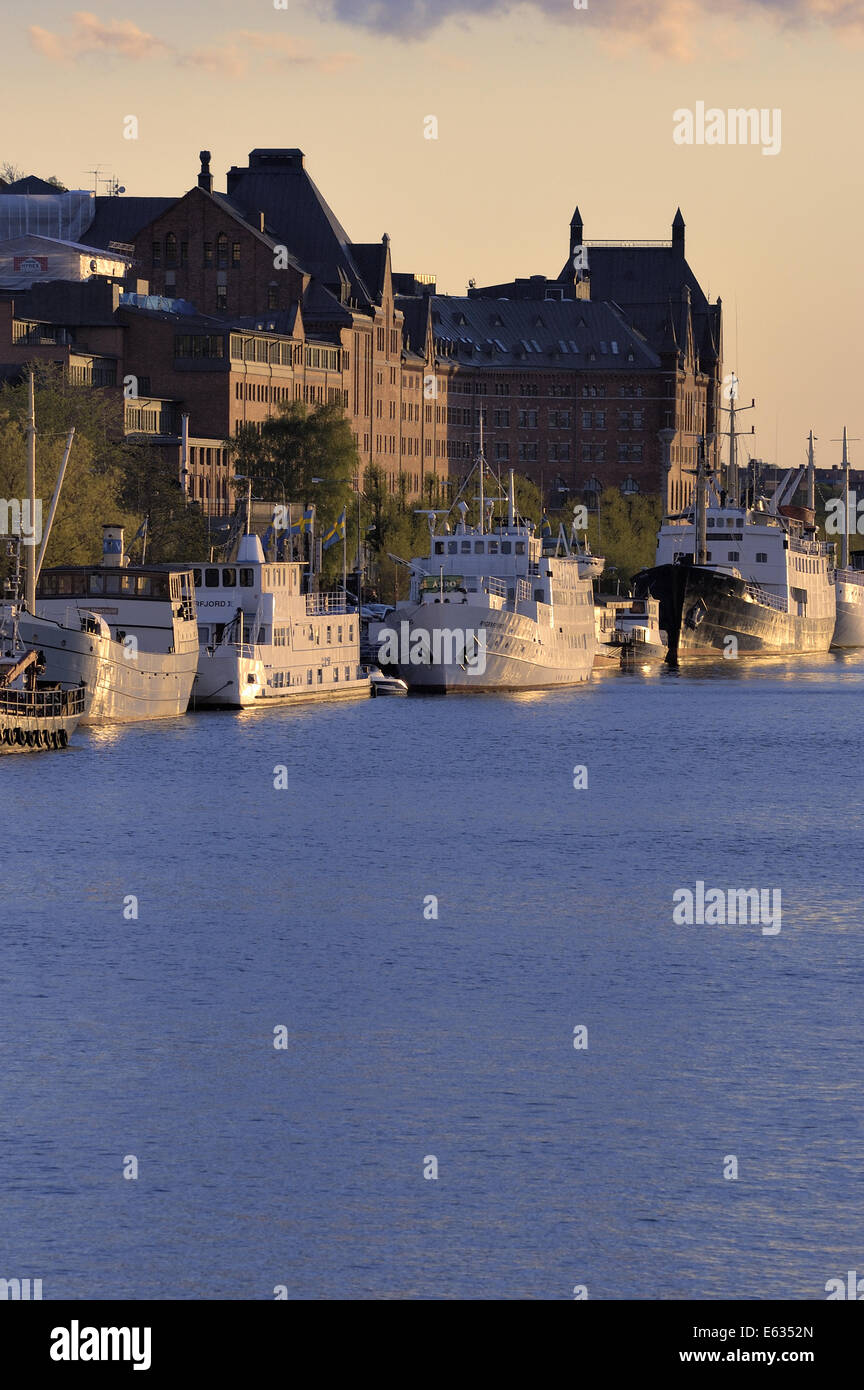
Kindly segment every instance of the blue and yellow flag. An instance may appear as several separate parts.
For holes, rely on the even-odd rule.
[[[288,528],[288,533],[292,535],[297,535],[304,534],[312,531],[314,519],[314,506],[311,505],[306,508],[302,517]]]
[[[550,521],[548,517],[544,512],[541,522],[540,533],[542,537],[548,537],[552,535],[552,529]]]
[[[346,532],[346,512],[344,508],[333,525],[324,537],[322,543],[322,549],[327,550],[338,541],[344,540]]]

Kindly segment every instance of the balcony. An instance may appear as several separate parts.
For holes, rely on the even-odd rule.
[[[180,418],[177,402],[158,399],[136,398],[124,400],[124,433],[128,436],[155,436],[177,438],[180,432]]]

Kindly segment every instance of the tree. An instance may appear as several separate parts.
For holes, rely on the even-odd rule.
[[[172,467],[146,446],[132,445],[122,439],[117,395],[108,390],[71,383],[60,367],[33,363],[37,436],[37,498],[41,500],[43,524],[46,520],[69,428],[75,427],[74,440],[44,564],[95,564],[101,557],[102,524],[113,523],[125,526],[129,545],[147,513],[151,515],[147,558],[155,562],[176,559],[190,560],[206,554],[206,524],[197,509],[188,507]],[[23,499],[26,487],[26,425],[29,391],[26,379],[0,388],[0,496]]]
[[[3,161],[0,165],[0,176],[8,183],[13,183],[24,177],[24,170],[11,161]]]
[[[240,473],[251,477],[256,491],[271,492],[275,482],[280,502],[283,491],[286,502],[315,506],[317,535],[321,536],[332,526],[344,508],[346,512],[346,549],[350,552],[356,548],[356,522],[352,481],[359,474],[360,462],[350,425],[341,408],[334,404],[321,405],[310,410],[304,402],[295,400],[281,404],[278,413],[264,421],[259,431],[255,426],[245,426],[235,439],[225,442]],[[343,550],[341,543],[324,552],[323,563],[325,577],[333,579],[342,569]]]

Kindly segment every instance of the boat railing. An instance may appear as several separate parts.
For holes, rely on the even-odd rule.
[[[494,576],[487,576],[483,581],[486,592],[497,597],[506,598],[508,590],[506,581]]]
[[[83,686],[72,690],[0,690],[0,713],[22,717],[57,718],[64,716],[80,715],[84,709],[85,690]]]
[[[786,599],[767,590],[755,583],[746,584],[746,592],[756,601],[764,605],[769,606],[781,612],[788,612],[788,605]]]
[[[307,616],[311,616],[331,614],[345,614],[349,612],[345,594],[339,591],[331,591],[306,594],[306,610]]]

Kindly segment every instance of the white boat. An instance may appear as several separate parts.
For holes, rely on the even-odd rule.
[[[483,482],[485,464],[481,453],[478,463],[480,479],[480,522],[475,528],[466,524],[467,505],[457,502],[461,518],[452,534],[445,519],[442,532],[436,530],[438,513],[429,512],[430,555],[411,560],[411,601],[400,605],[376,631],[379,665],[396,673],[412,689],[439,691],[533,690],[576,685],[591,678],[596,642],[591,578],[582,573],[582,558],[561,531],[557,539],[535,537],[533,523],[517,517],[512,470],[508,492],[506,521],[487,518]]]
[[[831,646],[842,649],[864,647],[864,570],[852,567],[840,568],[833,572],[833,582],[835,590],[836,615]]]
[[[126,722],[173,717],[186,712],[197,665],[198,643],[191,570],[169,565],[129,565],[124,554],[122,527],[103,527],[103,563],[91,566],[60,566],[41,570],[36,591],[35,615],[23,609],[17,613],[21,639],[44,653],[46,678],[69,686],[84,680],[94,693],[81,723]]]
[[[665,660],[667,652],[666,633],[659,626],[659,603],[655,599],[644,597],[631,599],[627,606],[618,608],[615,614],[615,624],[609,639],[609,647],[618,657],[621,665],[641,665]]]
[[[333,593],[303,593],[301,562],[267,561],[258,535],[246,534],[240,539],[236,561],[193,566],[199,641],[193,706],[258,707],[325,697],[336,698],[370,694],[370,680],[360,662],[360,618],[350,607],[344,591]]]
[[[405,681],[396,677],[390,676],[379,670],[373,670],[370,674],[371,693],[373,697],[385,697],[407,695],[408,687]]]
[[[864,647],[864,552],[857,552],[850,557],[849,548],[850,517],[849,508],[849,466],[847,431],[843,429],[843,454],[842,465],[844,472],[842,560],[840,566],[834,570],[832,577],[835,591],[836,609],[835,624],[831,646],[843,649]]]
[[[40,678],[44,675],[41,653],[31,649],[0,660],[0,753],[54,749],[65,748],[85,709],[85,688],[66,689]]]

